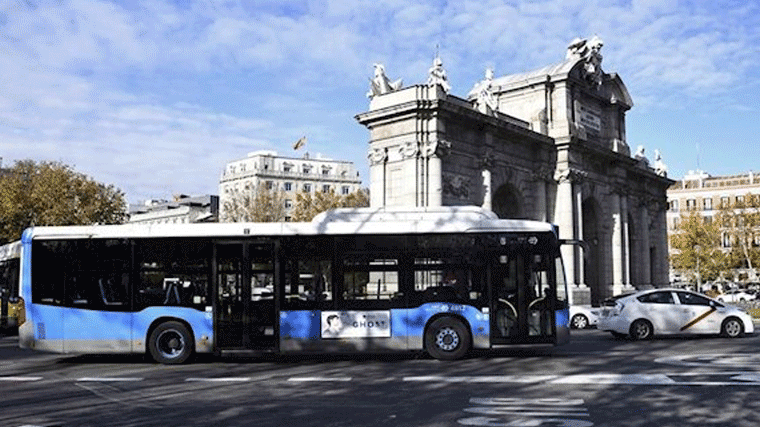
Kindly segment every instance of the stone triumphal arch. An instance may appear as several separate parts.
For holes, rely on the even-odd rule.
[[[626,141],[625,114],[634,103],[618,74],[602,72],[601,40],[596,37],[590,40],[577,39],[569,44],[565,60],[534,71],[496,78],[490,69],[463,99],[452,94],[441,59],[436,56],[426,83],[402,88],[401,80],[391,81],[378,63],[370,89],[370,110],[355,117],[370,130],[369,154],[371,206],[409,206],[482,205],[504,218],[519,218],[553,222],[560,227],[560,237],[587,241],[590,253],[584,258],[579,247],[565,247],[566,272],[572,285],[574,304],[599,303],[604,298],[637,288],[667,285],[668,278],[666,222],[666,190],[671,183],[658,152],[656,162],[651,166],[641,146],[632,154]]]

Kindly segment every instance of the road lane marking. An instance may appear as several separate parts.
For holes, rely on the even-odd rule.
[[[555,398],[535,399],[496,397],[472,397],[469,402],[472,406],[463,408],[463,413],[476,415],[458,419],[457,423],[461,425],[474,426],[509,426],[513,427],[522,426],[533,426],[553,425],[571,427],[591,427],[595,424],[590,420],[591,416],[582,399],[561,399]]]
[[[550,382],[556,384],[613,384],[656,385],[664,385],[675,384],[676,382],[665,374],[586,374],[584,375],[572,375],[556,379]]]
[[[352,377],[321,377],[316,376],[312,377],[292,377],[287,380],[290,382],[348,382],[352,381]]]
[[[526,376],[505,375],[501,376],[417,376],[405,377],[401,380],[408,382],[454,382],[477,383],[534,383],[547,382],[558,378],[558,375]]]
[[[0,381],[17,382],[24,382],[39,381],[43,379],[43,377],[18,376],[2,376],[1,378],[0,376]]]
[[[75,380],[77,382],[134,382],[143,381],[144,378],[134,377],[82,377]]]
[[[192,377],[184,380],[187,382],[247,382],[252,379],[249,377],[232,377],[210,378],[203,378]]]

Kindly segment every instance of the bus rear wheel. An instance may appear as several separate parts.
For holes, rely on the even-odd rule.
[[[462,322],[456,319],[449,317],[441,317],[432,322],[426,330],[425,335],[425,344],[427,352],[434,358],[441,360],[455,360],[464,357],[469,350],[471,345],[471,340],[470,333]]]
[[[182,323],[175,321],[167,321],[157,326],[150,335],[148,342],[148,348],[151,356],[156,362],[164,364],[181,364],[188,360],[192,355],[194,351],[194,343],[192,335],[187,327]]]

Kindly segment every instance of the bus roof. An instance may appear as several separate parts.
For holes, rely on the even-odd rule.
[[[477,207],[466,206],[462,207],[416,208],[345,208],[322,213],[309,222],[247,223],[154,224],[139,224],[35,227],[25,230],[23,240],[36,239],[84,238],[137,238],[160,237],[227,237],[307,235],[388,234],[507,232],[553,232],[553,226],[548,223],[525,220],[502,220],[490,211]]]

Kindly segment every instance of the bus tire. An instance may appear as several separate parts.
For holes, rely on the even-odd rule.
[[[433,321],[427,328],[425,334],[425,346],[427,351],[433,358],[441,360],[453,360],[460,359],[466,355],[470,348],[471,344],[471,337],[469,332],[462,322],[452,317],[442,317]]]
[[[194,352],[194,341],[191,333],[187,326],[180,322],[176,321],[167,321],[160,324],[152,331],[148,340],[148,347],[150,355],[156,362],[164,364],[180,364],[185,362],[191,357]]]

